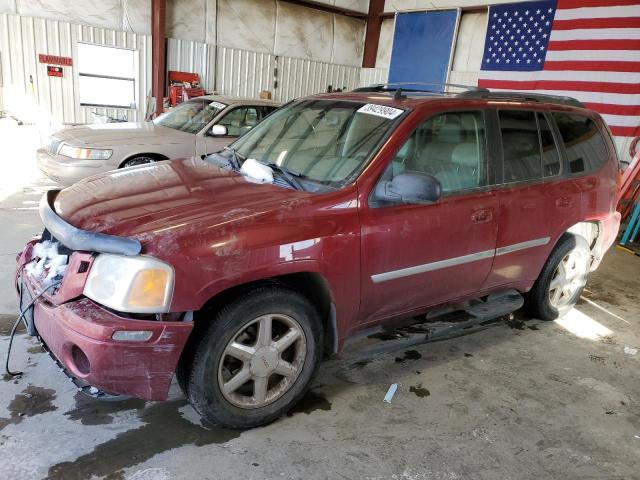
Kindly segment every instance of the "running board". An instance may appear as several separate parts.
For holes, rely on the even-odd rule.
[[[507,290],[502,292],[489,295],[485,298],[434,310],[425,315],[415,318],[413,322],[392,328],[379,327],[373,330],[366,331],[366,338],[359,334],[341,358],[358,358],[371,356],[393,350],[446,339],[461,335],[466,330],[478,326],[475,330],[487,328],[486,323],[509,314],[521,308],[524,304],[524,298],[517,290]],[[365,343],[360,348],[357,343]],[[385,342],[380,345],[380,339]]]

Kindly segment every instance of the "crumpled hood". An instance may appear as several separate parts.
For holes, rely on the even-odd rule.
[[[52,137],[74,146],[103,147],[109,147],[129,145],[164,145],[194,141],[194,135],[149,122],[125,122],[122,123],[94,124],[71,127],[56,132]]]
[[[227,226],[250,219],[253,225],[257,217],[273,217],[284,210],[291,210],[290,205],[308,205],[311,194],[268,185],[258,185],[233,172],[227,171],[197,158],[166,161],[110,172],[85,179],[61,191],[55,199],[54,207],[59,216],[79,229],[139,239],[143,244],[152,242],[158,238],[188,232],[192,235],[201,232],[203,237],[215,228],[223,229]]]

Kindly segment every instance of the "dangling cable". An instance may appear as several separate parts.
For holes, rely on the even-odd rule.
[[[18,326],[20,322],[24,317],[25,314],[42,295],[53,287],[58,285],[62,282],[61,280],[53,283],[48,286],[32,299],[30,303],[21,311],[12,328],[7,352],[6,356],[5,367],[5,371],[8,376],[14,377],[22,374],[24,372],[14,372],[10,371],[9,367],[9,363],[13,340]]]

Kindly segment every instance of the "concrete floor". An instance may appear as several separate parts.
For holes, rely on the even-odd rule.
[[[338,359],[324,364],[312,390],[291,415],[267,427],[242,432],[205,429],[174,384],[169,402],[148,403],[132,400],[121,403],[98,403],[80,396],[33,340],[22,333],[16,337],[12,366],[25,372],[23,378],[0,382],[0,478],[41,479],[227,479],[301,478],[308,479],[538,479],[542,478],[619,479],[640,478],[640,354],[624,354],[624,346],[640,348],[639,258],[613,249],[598,272],[592,276],[582,303],[560,322],[545,323],[529,319],[498,323],[487,329],[455,339],[385,354],[361,361]],[[41,229],[35,205],[42,191],[50,185],[33,169],[33,131],[0,119],[0,144],[9,146],[12,157],[3,154],[3,168],[12,170],[0,179],[0,347],[3,361],[8,343],[7,331],[16,315],[16,303],[12,282],[14,255],[26,240]],[[391,382],[401,384],[391,404],[381,402]]]

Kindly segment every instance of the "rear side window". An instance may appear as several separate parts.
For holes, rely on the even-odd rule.
[[[560,156],[554,140],[551,128],[546,118],[543,114],[537,113],[540,131],[540,141],[542,152],[542,167],[544,177],[551,177],[559,174],[561,169]]]
[[[578,173],[595,170],[604,164],[608,157],[608,152],[606,144],[601,133],[594,122],[589,118],[578,115],[561,112],[554,112],[553,115],[563,141],[569,165],[569,169],[571,173]]]
[[[500,110],[499,117],[503,148],[503,178],[505,183],[542,179],[542,164],[536,115],[533,111]]]

